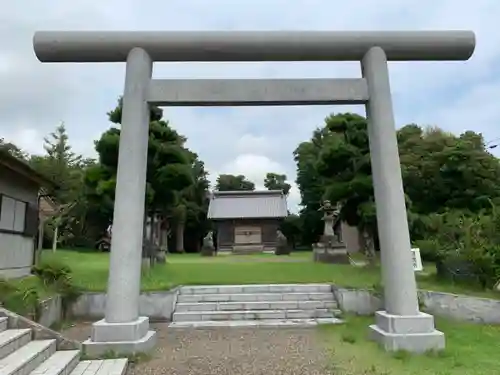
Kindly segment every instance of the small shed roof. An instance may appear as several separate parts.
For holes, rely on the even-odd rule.
[[[209,205],[208,216],[209,219],[232,219],[255,218],[282,218],[288,216],[286,197],[281,190],[263,191],[213,191]]]
[[[22,161],[15,157],[10,154],[6,149],[0,148],[0,165],[1,165],[23,176],[32,181],[40,186],[54,188],[54,184],[44,176],[39,173],[29,166],[26,162]]]

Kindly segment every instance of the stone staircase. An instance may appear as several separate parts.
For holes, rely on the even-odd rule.
[[[340,313],[330,285],[322,284],[295,284],[285,285],[278,284],[274,285],[242,285],[220,286],[187,286],[180,289],[170,326],[174,328],[196,327],[224,327],[267,326],[271,327],[290,326],[308,327],[320,324],[333,324],[343,322],[337,317]]]
[[[32,329],[28,328],[24,329],[8,329],[8,317],[0,317],[0,375],[125,375],[127,370],[127,359],[101,360],[94,360],[80,361],[80,350],[68,350],[56,351],[56,339],[40,340],[36,340],[32,341]]]

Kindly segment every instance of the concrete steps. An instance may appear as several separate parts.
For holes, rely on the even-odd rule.
[[[330,285],[322,284],[273,284],[271,285],[241,285],[219,286],[190,286],[181,288],[177,300],[170,326],[174,328],[197,327],[227,327],[270,326],[311,326],[324,323],[340,323],[340,320],[336,318],[340,313]]]
[[[177,312],[210,311],[225,311],[248,310],[274,310],[321,309],[336,309],[337,305],[335,301],[327,300],[316,300],[298,301],[294,300],[282,301],[284,300],[274,301],[270,300],[270,301],[235,302],[208,302],[186,303],[177,303],[176,308]]]
[[[125,375],[127,367],[127,359],[121,358],[123,359],[106,360],[102,360],[80,361],[73,371],[69,375],[85,375],[89,374],[96,375]]]
[[[8,329],[8,317],[0,317],[0,375],[125,375],[127,368],[127,359],[80,361],[80,350],[71,350],[57,351],[56,346],[56,340],[38,340],[32,341],[32,329]]]
[[[37,341],[32,341],[17,350],[11,354],[0,360],[0,374],[5,375],[20,375],[29,374],[51,356],[56,350],[56,340],[39,340]]]
[[[278,293],[280,292],[266,293],[251,292],[247,293],[241,293],[201,294],[197,295],[193,294],[184,295],[180,294],[177,301],[179,303],[189,303],[212,302],[249,302],[258,301],[262,302],[265,301],[269,302],[274,301],[309,301],[313,300],[320,301],[334,301],[334,297],[332,292],[317,292],[303,293],[299,292],[291,293]]]

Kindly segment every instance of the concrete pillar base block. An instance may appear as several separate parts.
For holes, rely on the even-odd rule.
[[[112,352],[117,355],[131,355],[141,353],[146,353],[150,351],[155,347],[157,335],[155,331],[148,331],[144,337],[134,341],[96,342],[89,339],[83,342],[83,347],[85,355],[92,357],[96,357]]]
[[[371,339],[379,343],[387,351],[392,351],[403,350],[415,353],[422,353],[432,350],[441,350],[445,348],[445,337],[443,333],[435,329],[433,316],[425,313],[420,312],[416,315],[405,316],[389,314],[383,310],[376,312],[376,324],[370,326],[370,335]]]
[[[149,331],[149,317],[139,317],[137,320],[130,322],[111,323],[103,319],[94,323],[92,327],[91,337],[90,339],[94,342],[110,342],[133,341],[143,338]]]

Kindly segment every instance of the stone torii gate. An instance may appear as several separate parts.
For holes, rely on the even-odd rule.
[[[173,106],[243,106],[335,104],[364,104],[366,109],[382,263],[382,272],[385,296],[385,311],[376,312],[376,324],[370,326],[371,336],[389,350],[403,349],[415,352],[443,348],[445,343],[444,334],[435,329],[433,316],[419,311],[397,143],[387,61],[420,61],[468,60],[475,49],[475,37],[472,31],[418,31],[356,32],[325,31],[193,32],[87,32],[45,31],[34,33],[34,48],[40,62],[126,62],[125,84],[113,227],[113,233],[105,318],[94,323],[90,339],[85,343],[87,352],[92,354],[112,350],[119,352],[137,352],[149,350],[155,343],[155,332],[149,330],[149,318],[139,316],[139,302],[149,115],[148,105]],[[346,79],[195,80],[170,80],[152,79],[152,65],[154,61],[171,62],[272,61],[361,61],[362,78]]]

